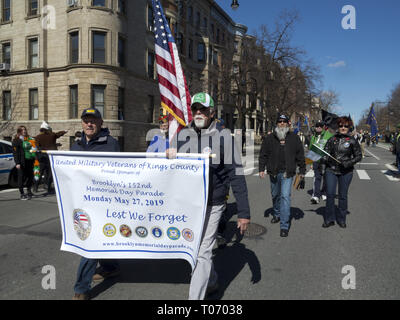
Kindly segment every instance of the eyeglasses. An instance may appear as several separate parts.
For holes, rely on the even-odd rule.
[[[279,120],[278,123],[289,123],[285,120]]]
[[[349,125],[345,125],[341,124],[340,123],[339,128],[349,128]]]

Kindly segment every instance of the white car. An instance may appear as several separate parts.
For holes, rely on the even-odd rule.
[[[13,151],[11,142],[4,140],[0,140],[0,185],[8,184],[12,187],[17,187],[17,174],[14,160],[13,155]]]

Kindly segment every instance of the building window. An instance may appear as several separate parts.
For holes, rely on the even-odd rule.
[[[188,7],[188,22],[189,24],[193,24],[193,7],[189,6],[191,7]]]
[[[11,91],[3,91],[3,120],[12,120],[11,117],[12,119],[11,98]]]
[[[216,41],[219,45],[220,41],[220,30],[221,29],[217,28],[216,39]]]
[[[150,79],[154,79],[155,78],[155,74],[154,70],[155,66],[154,59],[154,53],[149,51],[148,53],[147,66],[147,70],[148,76]]]
[[[34,16],[38,15],[38,0],[28,0],[28,16]]]
[[[189,39],[188,50],[188,57],[191,59],[193,59],[193,40],[191,39]]]
[[[125,67],[125,40],[123,37],[119,36],[118,41],[118,62],[120,67]]]
[[[38,38],[33,38],[28,40],[29,59],[28,64],[28,68],[37,68],[39,67],[39,63],[38,44]]]
[[[104,118],[105,110],[105,92],[106,86],[104,85],[92,85],[92,91],[91,98],[92,106],[99,110],[103,118]]]
[[[178,49],[180,54],[184,54],[184,37],[183,33],[179,33],[177,39],[177,43]]]
[[[197,50],[197,58],[198,62],[205,62],[205,56],[206,58],[205,49],[205,44],[203,43],[198,43]]]
[[[39,115],[38,96],[38,89],[30,89],[29,92],[29,119],[32,120],[37,120],[39,119]]]
[[[154,110],[155,100],[153,95],[148,95],[148,104],[149,102],[148,109],[146,111],[147,118],[146,121],[148,123],[153,123],[154,119]]]
[[[95,63],[106,63],[106,38],[107,34],[105,32],[93,31],[92,36],[92,46],[93,50],[92,55],[92,62]]]
[[[11,0],[2,0],[2,21],[5,22],[10,21],[11,19]]]
[[[202,28],[204,33],[207,33],[208,31],[208,20],[205,16],[203,19],[203,24]]]
[[[79,32],[77,31],[70,33],[70,63],[78,63],[79,61]]]
[[[118,0],[118,7],[119,13],[124,14],[126,14],[126,1],[124,0]]]
[[[92,2],[92,6],[106,7],[107,3],[106,4],[106,0],[93,0]]]
[[[125,99],[125,89],[120,87],[118,89],[118,120],[124,120]]]
[[[201,15],[200,12],[197,12],[196,15],[196,22],[195,24],[196,28],[200,28]]]
[[[2,46],[2,62],[10,65],[11,63],[11,44],[9,43],[3,43]]]
[[[215,49],[213,52],[213,65],[218,66],[218,53]]]
[[[239,42],[238,41],[234,41],[234,53],[238,53]]]
[[[153,9],[151,5],[148,5],[147,14],[147,26],[149,31],[153,31]]]
[[[70,118],[73,119],[77,119],[78,117],[78,85],[72,85],[69,87],[70,95]]]

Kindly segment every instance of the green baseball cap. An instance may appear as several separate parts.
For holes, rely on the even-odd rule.
[[[209,94],[202,92],[198,93],[197,93],[192,97],[191,106],[196,103],[198,103],[208,108],[209,107],[214,108],[214,102],[212,98]]]

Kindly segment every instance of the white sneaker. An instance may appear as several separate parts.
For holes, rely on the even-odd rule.
[[[314,204],[318,204],[319,202],[319,198],[317,197],[312,197],[311,199],[311,203]]]
[[[322,200],[325,201],[326,201],[327,197],[324,195],[322,195]]]

